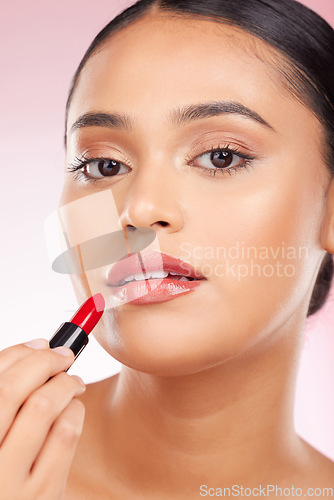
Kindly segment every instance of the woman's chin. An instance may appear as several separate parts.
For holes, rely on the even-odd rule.
[[[177,332],[173,331],[173,341],[167,331],[162,332],[157,329],[154,333],[154,337],[149,338],[138,328],[136,332],[127,330],[126,335],[121,333],[116,329],[110,334],[95,335],[102,348],[111,356],[123,365],[132,369],[149,374],[160,376],[181,376],[190,375],[204,371],[226,362],[241,355],[245,349],[244,339],[237,340],[237,334],[232,342],[226,338],[226,342],[215,343],[214,339],[210,340],[204,335],[195,337],[186,331],[180,332],[180,338],[174,340]]]

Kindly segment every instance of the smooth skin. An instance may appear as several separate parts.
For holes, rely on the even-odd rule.
[[[68,134],[67,164],[82,154],[108,157],[130,166],[115,177],[100,179],[90,184],[67,172],[61,204],[111,188],[123,226],[152,227],[157,233],[161,250],[184,259],[183,242],[187,242],[193,248],[232,246],[241,239],[247,247],[307,247],[307,254],[294,261],[294,276],[247,276],[242,280],[214,273],[194,292],[161,304],[142,306],[127,304],[105,313],[94,334],[108,353],[123,363],[120,375],[90,386],[82,399],[86,407],[85,426],[68,484],[68,498],[78,498],[89,490],[94,498],[109,498],[181,499],[199,497],[200,484],[215,486],[274,484],[284,487],[334,487],[334,464],[297,437],[293,425],[294,386],[305,319],[312,289],[325,249],[334,253],[334,186],[322,157],[324,146],[321,127],[312,113],[288,93],[273,64],[279,61],[272,50],[246,33],[208,21],[173,18],[155,12],[113,36],[88,62],[73,98],[67,129],[85,112],[121,113],[133,119],[131,132],[101,127],[87,127]],[[195,121],[178,127],[167,120],[173,109],[214,100],[232,100],[253,109],[270,124],[273,130],[243,116],[228,114]],[[257,157],[249,171],[233,172],[231,176],[210,176],[187,161],[196,158],[196,165],[206,166],[208,160],[197,156],[226,142]],[[223,259],[192,256],[187,260],[203,274],[208,263],[213,270]],[[91,286],[109,297],[100,270],[85,273]],[[73,280],[79,302],[88,295],[85,279]],[[104,213],[95,213],[95,221],[103,220]],[[81,470],[87,470],[84,481]]]
[[[283,63],[271,48],[242,31],[204,20],[173,18],[154,12],[111,37],[87,63],[69,110],[67,163],[82,155],[108,157],[125,165],[117,176],[103,178],[91,183],[66,172],[61,205],[111,188],[123,226],[150,227],[156,231],[161,250],[188,261],[208,278],[196,291],[161,304],[137,306],[130,303],[106,312],[93,334],[108,353],[123,363],[121,374],[89,386],[83,398],[86,408],[85,425],[69,480],[67,498],[79,499],[88,492],[93,498],[191,499],[200,497],[200,484],[212,487],[273,484],[283,487],[334,487],[334,465],[295,434],[293,423],[294,387],[306,313],[316,276],[326,249],[334,253],[334,185],[323,159],[324,143],[322,127],[311,112],[288,92],[276,68]],[[249,275],[240,280],[213,272],[225,260],[196,253],[194,249],[230,247],[243,240],[245,247],[300,248],[308,249],[293,261],[279,257],[280,262],[294,265],[294,276]],[[243,116],[226,114],[177,125],[167,119],[176,107],[228,99],[256,111],[272,128]],[[226,143],[256,157],[250,169],[212,177],[198,167],[208,168],[209,158],[198,155]],[[89,126],[71,133],[71,125],[85,113],[95,112],[126,114],[133,122],[131,131]],[[101,291],[108,301],[108,291],[101,269],[72,280],[80,302],[88,295],[87,281],[94,292]],[[187,258],[182,244],[186,242],[194,252]],[[103,211],[93,214],[97,224],[105,218]],[[277,261],[257,259],[256,264],[273,264]],[[88,471],[83,480],[81,470]]]
[[[216,488],[243,485],[251,488],[271,484],[284,488],[334,487],[334,464],[295,434],[293,423],[294,388],[306,314],[313,287],[325,250],[334,253],[334,183],[323,160],[324,143],[322,129],[314,115],[288,92],[277,70],[278,56],[262,42],[241,31],[206,20],[183,19],[154,12],[110,37],[85,67],[71,105],[68,122],[67,166],[81,154],[108,157],[128,166],[121,174],[89,183],[66,171],[61,205],[111,188],[123,226],[150,227],[156,231],[161,250],[191,263],[208,278],[196,291],[163,303],[138,306],[129,303],[105,312],[93,333],[104,349],[123,364],[120,374],[90,385],[80,399],[87,408],[83,430],[70,470],[65,499],[180,500],[200,498],[200,485]],[[224,259],[194,252],[187,258],[182,243],[187,243],[191,249],[229,247],[242,240],[247,247],[307,247],[307,253],[294,260],[294,276],[247,276],[240,280],[214,272]],[[167,120],[174,108],[216,100],[232,100],[258,112],[272,128],[240,115],[226,114],[178,125]],[[208,164],[208,156],[199,156],[220,145],[230,145],[256,157],[249,169],[213,177],[202,171]],[[90,126],[70,133],[71,125],[86,112],[124,113],[133,119],[132,131]],[[108,289],[100,269],[72,279],[80,304],[92,290],[102,292],[108,301]],[[98,224],[104,213],[91,214]],[[274,258],[256,263],[275,265]]]

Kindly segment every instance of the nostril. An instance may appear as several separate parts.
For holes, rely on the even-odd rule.
[[[169,225],[168,224],[168,222],[162,221],[158,221],[158,223],[159,223],[163,226]]]

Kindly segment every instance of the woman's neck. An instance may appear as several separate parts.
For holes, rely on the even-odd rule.
[[[124,478],[124,482],[141,492],[168,491],[172,498],[177,498],[177,492],[197,491],[199,496],[201,484],[214,488],[242,484],[249,487],[263,483],[274,484],[285,478],[287,466],[294,467],[302,455],[302,441],[295,435],[293,422],[295,381],[302,335],[289,331],[275,340],[273,334],[268,342],[262,342],[243,355],[201,372],[184,376],[167,377],[143,373],[124,366],[111,393],[102,397],[107,403],[101,429],[101,446],[106,450],[111,450],[110,454],[104,453],[106,467],[115,471],[118,477]]]

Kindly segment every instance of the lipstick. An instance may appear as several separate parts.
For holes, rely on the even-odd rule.
[[[200,272],[183,260],[162,252],[154,251],[146,254],[134,253],[121,259],[111,268],[107,275],[106,280],[112,296],[122,303],[130,303],[136,305],[144,305],[165,302],[173,299],[177,296],[187,294],[192,292],[202,284],[206,279]]]
[[[70,320],[69,322],[63,322],[49,341],[49,344],[51,348],[62,346],[70,348],[73,352],[76,359],[88,342],[88,336],[99,321],[104,311],[105,305],[104,299],[101,293],[97,293],[85,301]]]

